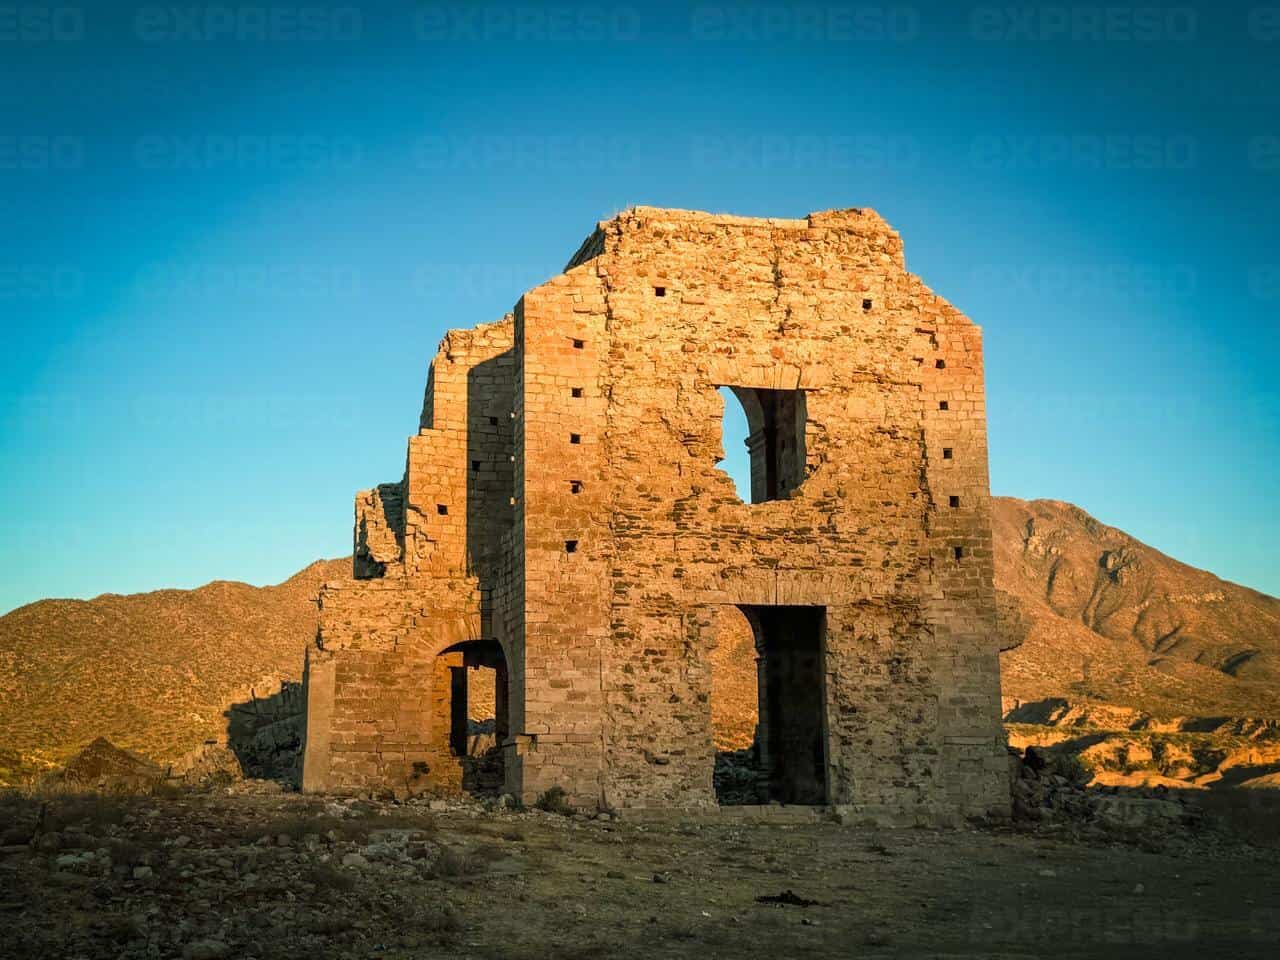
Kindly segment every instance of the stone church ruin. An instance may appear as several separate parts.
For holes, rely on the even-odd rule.
[[[731,632],[750,631],[741,666],[759,678],[749,784],[756,802],[825,806],[884,823],[929,823],[1008,813],[1008,772],[1000,712],[981,337],[978,328],[906,270],[900,236],[871,210],[838,210],[796,219],[761,219],[639,207],[599,224],[559,276],[527,292],[502,321],[447,333],[430,368],[418,431],[409,440],[404,477],[356,496],[355,580],[325,585],[317,644],[308,652],[303,788],[314,792],[406,794],[491,789],[528,803],[558,785],[573,805],[590,810],[715,807],[711,690]],[[749,426],[750,503],[722,470],[723,387],[741,404]]]

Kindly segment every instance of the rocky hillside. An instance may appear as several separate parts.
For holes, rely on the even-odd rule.
[[[993,523],[1003,642],[1002,678],[1005,695],[1027,701],[1053,697],[1122,705],[1162,716],[1280,717],[1280,599],[1231,583],[1170,558],[1117,529],[1102,524],[1076,506],[1058,501],[997,498]]]
[[[0,781],[60,761],[99,736],[157,760],[170,761],[226,732],[228,708],[233,704],[274,694],[283,680],[299,680],[304,646],[316,633],[317,611],[314,600],[321,582],[349,575],[350,563],[346,560],[315,562],[280,585],[260,588],[241,583],[217,581],[194,590],[166,590],[127,596],[105,594],[89,601],[45,599],[0,617]]]
[[[1214,733],[1251,739],[1272,726],[1238,718],[1280,718],[1280,601],[1177,562],[1065,502],[996,499],[994,522],[1007,721],[1043,727]],[[219,581],[192,591],[168,590],[131,596],[105,595],[90,601],[44,600],[0,617],[0,780],[66,758],[99,735],[159,761],[171,761],[227,731],[229,707],[273,694],[283,680],[298,680],[305,648],[316,630],[315,596],[321,581],[349,576],[349,560],[315,562],[279,586],[261,588]],[[729,613],[725,625],[729,641],[713,654],[713,713],[718,747],[729,750],[749,744],[754,727],[756,680],[751,636],[743,618]],[[1127,708],[1112,725],[1097,705]],[[1237,718],[1205,726],[1191,718]]]

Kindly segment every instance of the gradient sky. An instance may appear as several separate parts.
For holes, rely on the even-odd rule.
[[[635,203],[790,217],[832,207],[871,206],[904,234],[908,266],[985,328],[993,492],[1069,500],[1173,556],[1273,594],[1280,593],[1276,404],[1280,278],[1280,10],[1221,3],[1172,6],[897,4],[660,5],[586,5],[31,5],[0,8],[0,553],[0,611],[39,598],[192,586],[217,578],[276,583],[312,560],[349,551],[353,492],[402,475],[405,437],[415,429],[427,365],[445,329],[499,318],[526,288],[556,274],[595,222]]]

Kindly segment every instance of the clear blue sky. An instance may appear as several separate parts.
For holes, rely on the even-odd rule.
[[[596,220],[638,203],[787,217],[842,206],[872,206],[904,234],[909,267],[985,328],[994,492],[1069,500],[1174,556],[1270,593],[1280,593],[1277,396],[1280,223],[1280,13],[1244,3],[1166,7],[926,4],[654,5],[156,5],[98,4],[0,9],[0,519],[0,611],[37,598],[196,585],[217,577],[275,583],[313,559],[347,552],[353,491],[402,475],[405,437],[414,430],[428,362],[445,329],[499,318],[525,288],[557,272]]]

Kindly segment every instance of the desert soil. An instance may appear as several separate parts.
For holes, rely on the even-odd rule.
[[[397,804],[325,800],[248,784],[219,791],[138,798],[0,796],[5,845],[0,860],[0,956],[19,958],[383,958],[876,957],[1273,957],[1280,940],[1280,852],[1227,840],[1205,824],[1193,835],[1093,840],[997,827],[940,831],[707,818],[668,824],[566,817],[537,810],[513,811],[467,802]],[[756,898],[793,895],[811,905],[763,903]]]

